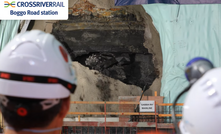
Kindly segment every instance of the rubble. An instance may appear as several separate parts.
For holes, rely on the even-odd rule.
[[[127,84],[138,85],[136,86],[144,87],[147,83],[147,87],[149,87],[157,76],[156,75],[155,69],[151,60],[153,56],[149,55],[139,54],[117,53],[93,53],[84,58],[85,60],[79,58],[75,59],[82,64],[90,68],[90,69],[97,70],[103,74],[112,78],[118,79],[119,80]]]

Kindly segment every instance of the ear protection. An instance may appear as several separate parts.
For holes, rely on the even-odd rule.
[[[197,57],[189,61],[187,65],[186,66],[185,71],[185,75],[187,79],[190,83],[194,83],[195,82],[201,77],[208,71],[213,68],[214,68],[213,64],[207,59],[202,57]]]

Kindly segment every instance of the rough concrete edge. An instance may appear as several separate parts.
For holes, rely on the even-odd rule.
[[[34,23],[32,30],[37,29],[43,31],[47,33],[51,33],[53,29],[53,24],[59,21],[60,20],[35,20]]]
[[[128,11],[129,12],[133,13],[138,17],[137,20],[139,21],[143,21],[144,19],[145,27],[145,34],[144,39],[145,37],[145,42],[143,43],[144,47],[148,49],[149,53],[151,53],[153,57],[152,60],[154,65],[157,70],[155,71],[157,72],[159,77],[155,79],[151,86],[150,86],[149,90],[146,91],[145,95],[154,95],[154,92],[152,91],[157,91],[159,96],[160,94],[161,84],[162,72],[163,62],[162,55],[162,51],[160,41],[160,37],[158,32],[152,22],[153,22],[151,16],[148,14],[146,12],[142,5],[134,5],[130,6],[125,6],[124,9],[125,7]]]
[[[157,69],[158,75],[159,77],[155,79],[151,86],[149,90],[153,90],[158,92],[158,95],[160,95],[161,85],[162,74],[163,62],[162,51],[160,41],[160,37],[158,32],[152,22],[152,20],[151,16],[146,13],[145,17],[144,15],[145,20],[145,22],[144,20],[146,26],[145,29],[145,38],[144,47],[146,47],[151,54],[152,52],[153,58],[153,63],[154,65]],[[152,35],[152,39],[151,40],[153,42],[149,42],[150,40],[147,34],[148,31],[151,31],[152,34],[156,34],[154,35]],[[144,8],[142,7],[144,11],[145,12]],[[154,95],[154,93],[151,94]],[[154,31],[156,32],[153,32]],[[153,39],[154,38],[156,39]]]

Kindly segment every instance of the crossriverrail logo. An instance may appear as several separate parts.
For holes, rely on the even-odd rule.
[[[0,14],[0,20],[32,20],[30,19],[37,20],[67,20],[68,18],[68,0],[10,0],[12,1],[8,0],[2,1],[0,0],[0,12],[4,12],[4,14]]]
[[[11,6],[13,8],[15,8],[15,1],[12,1],[11,3],[7,1],[4,1],[4,7],[7,8]]]

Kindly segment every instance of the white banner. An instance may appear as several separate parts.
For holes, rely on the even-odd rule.
[[[0,19],[3,20],[67,20],[68,18],[68,0],[23,0],[10,0],[12,1],[1,0],[0,3]]]

